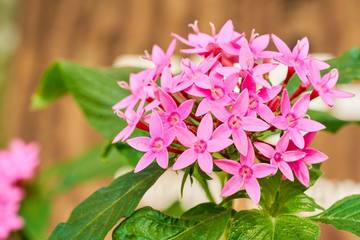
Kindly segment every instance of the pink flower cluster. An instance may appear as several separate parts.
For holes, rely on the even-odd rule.
[[[21,201],[24,196],[23,190],[19,185],[20,181],[31,179],[38,164],[38,154],[39,150],[37,144],[26,144],[20,140],[13,140],[8,150],[0,150],[0,240],[6,240],[12,231],[21,229],[23,225],[23,220],[18,214]]]
[[[219,31],[211,24],[211,34],[201,33],[196,22],[190,25],[194,32],[186,38],[173,34],[174,38],[166,51],[155,45],[147,59],[153,63],[154,67],[130,75],[129,83],[120,81],[119,86],[130,91],[130,95],[117,103],[113,108],[116,114],[127,122],[127,126],[115,137],[114,142],[125,141],[134,148],[145,153],[136,166],[135,172],[139,172],[148,166],[155,160],[160,167],[168,169],[169,159],[174,159],[173,170],[184,169],[197,163],[202,171],[209,174],[214,170],[214,165],[233,176],[225,185],[221,195],[225,197],[244,189],[256,204],[260,200],[260,188],[257,179],[272,175],[279,170],[287,180],[294,181],[294,175],[304,186],[309,186],[309,168],[312,164],[319,163],[327,159],[326,155],[311,147],[310,144],[316,132],[326,127],[308,117],[307,113],[310,101],[318,97],[331,107],[335,97],[342,98],[353,96],[351,94],[334,88],[338,78],[338,71],[333,69],[322,77],[319,71],[329,68],[328,64],[309,56],[309,43],[306,37],[298,41],[292,50],[279,38],[273,34],[259,35],[253,31],[248,39],[244,33],[236,32],[230,19]],[[181,72],[172,72],[170,68],[177,40],[189,47],[180,51],[189,57],[181,58]],[[278,86],[269,82],[269,73],[280,64],[287,66],[287,75]],[[274,147],[258,137],[265,133],[280,133],[281,138]],[[299,88],[290,97],[286,87],[294,75],[298,75],[301,81]],[[149,132],[149,136],[128,139],[136,128]],[[229,149],[233,149],[239,153],[241,159],[231,159],[235,155],[229,154]],[[277,51],[266,50],[272,39]],[[195,55],[199,61],[192,60]]]

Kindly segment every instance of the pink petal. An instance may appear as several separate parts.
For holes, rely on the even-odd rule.
[[[302,151],[294,150],[290,151],[287,151],[282,154],[282,155],[284,159],[284,161],[289,162],[291,162],[296,161],[305,157],[306,155],[306,153]]]
[[[150,146],[151,140],[149,137],[137,137],[127,140],[127,143],[132,147],[137,150],[144,152],[146,152],[150,150]]]
[[[247,40],[243,39],[240,50],[239,55],[239,63],[241,67],[241,69],[246,70],[252,69],[252,68],[254,65],[254,57],[249,47]]]
[[[284,115],[288,114],[291,108],[290,101],[287,90],[284,90],[282,95],[281,102],[281,113]]]
[[[284,118],[286,117],[280,116],[276,116],[271,122],[271,124],[277,128],[278,128],[282,130],[287,130],[289,126],[288,127],[288,123],[286,119]]]
[[[185,120],[190,114],[192,110],[194,104],[194,100],[188,100],[184,102],[179,106],[178,111],[179,115],[180,114],[182,120]]]
[[[195,116],[201,116],[209,112],[210,108],[210,106],[209,101],[205,98],[203,98],[199,104],[196,111]]]
[[[230,174],[235,175],[239,173],[238,171],[239,171],[240,166],[239,162],[238,162],[231,160],[222,159],[220,160],[216,160],[214,161],[215,165],[224,171]]]
[[[301,117],[305,116],[306,112],[308,111],[310,100],[310,94],[307,94],[303,96],[298,100],[296,102],[292,108],[292,112],[296,114],[296,116]]]
[[[306,165],[306,164],[301,161],[298,163],[296,163],[296,167],[293,169],[295,174],[295,175],[301,184],[302,183],[305,187],[309,187],[310,183],[310,180],[309,171]]]
[[[229,138],[229,137],[231,134],[231,129],[229,129],[228,125],[225,123],[222,124],[214,130],[212,137],[213,138]]]
[[[241,129],[238,129],[232,133],[233,140],[235,145],[239,152],[243,155],[247,155],[248,147],[248,138],[245,132]]]
[[[273,157],[275,151],[273,147],[272,147],[268,144],[260,142],[255,142],[254,144],[256,148],[260,151],[261,154],[270,159],[271,158]]]
[[[305,147],[309,147],[313,141],[314,137],[315,139],[316,133],[317,132],[310,132],[304,135]]]
[[[119,132],[119,134],[113,139],[112,143],[115,143],[120,141],[124,141],[132,134],[135,129],[136,126],[134,125],[129,125],[127,126]]]
[[[183,128],[179,128],[177,129],[177,133],[176,135],[179,142],[186,147],[191,147],[196,140],[196,138],[194,134],[186,128],[185,127]]]
[[[161,48],[157,45],[154,45],[152,51],[152,59],[154,63],[158,64],[162,61],[165,56],[165,54]]]
[[[189,166],[195,162],[196,158],[196,157],[195,153],[193,149],[187,149],[175,160],[175,164],[173,166],[173,170],[177,170],[182,169],[188,166]]]
[[[163,125],[160,117],[157,111],[153,111],[153,112],[151,115],[150,121],[149,124],[150,135],[152,138],[161,137],[162,137],[164,133],[163,129]]]
[[[280,161],[279,163],[278,161],[278,166],[280,170],[287,179],[291,181],[294,181],[294,178],[293,173],[289,165],[284,161]]]
[[[166,169],[168,166],[168,162],[169,158],[168,156],[168,152],[165,148],[165,150],[156,154],[156,160],[158,164],[161,168]]]
[[[166,112],[172,112],[176,110],[177,108],[176,102],[175,102],[171,96],[163,91],[160,90],[159,93],[159,97],[161,105],[163,106]]]
[[[258,106],[258,113],[262,119],[264,119],[266,122],[271,123],[275,117],[275,116],[272,111],[267,105],[260,103]]]
[[[276,146],[276,150],[277,152],[281,152],[281,153],[286,151],[288,147],[289,143],[289,134],[284,134],[279,140]]]
[[[209,140],[213,132],[213,120],[211,114],[207,113],[202,119],[197,130],[197,136],[203,140]]]
[[[207,150],[210,152],[217,152],[222,150],[226,148],[232,144],[233,142],[233,141],[227,138],[222,138],[222,137],[220,138],[213,138],[207,142]]]
[[[251,200],[256,204],[258,204],[260,200],[260,186],[256,178],[254,177],[251,178],[246,180],[245,179],[244,187],[245,185],[245,189]]]
[[[232,107],[232,112],[236,114],[238,114],[242,116],[247,112],[249,104],[249,94],[247,89],[244,89],[239,95],[236,101]]]
[[[298,148],[303,149],[305,145],[303,136],[302,135],[298,130],[294,129],[289,129],[289,135],[292,141]]]
[[[332,69],[331,71],[323,76],[322,78],[323,82],[324,80],[327,81],[326,85],[328,88],[332,88],[335,87],[336,84],[338,80],[339,74],[337,69]]]
[[[310,119],[302,118],[304,119],[299,119],[297,122],[297,128],[299,128],[301,130],[308,132],[315,132],[327,128],[324,125],[316,121]]]
[[[309,42],[307,37],[305,37],[299,41],[295,47],[295,48],[298,52],[298,55],[303,59],[307,57],[309,52]]]
[[[266,73],[268,73],[277,67],[277,65],[276,64],[268,63],[263,63],[258,65],[253,68],[254,75],[262,75]]]
[[[173,54],[176,47],[176,39],[173,39],[170,44],[167,50],[166,55],[169,57],[171,57]]]
[[[233,32],[234,26],[233,28],[233,24],[231,20],[228,20],[223,26],[220,30],[217,36],[217,40],[220,42],[226,42],[231,40]]]
[[[278,37],[276,35],[272,34],[272,39],[276,47],[279,51],[280,52],[287,55],[292,53],[291,52],[291,51],[284,41],[283,41]]]
[[[213,168],[213,160],[211,154],[208,152],[203,152],[205,153],[198,154],[198,162],[201,170],[205,172],[206,173],[211,173]]]
[[[270,88],[264,88],[260,89],[259,94],[258,92],[259,97],[261,97],[265,103],[273,99],[279,94],[282,89],[282,86],[278,85]]]
[[[268,46],[270,38],[269,34],[264,34],[266,35],[259,36],[252,40],[251,44],[251,48],[252,48],[259,52],[262,51]]]
[[[144,169],[150,165],[155,158],[155,154],[152,152],[146,152],[141,158],[135,168],[134,172],[136,173]]]
[[[239,191],[240,191],[243,185],[243,179],[238,176],[234,175],[236,176],[231,177],[225,184],[222,190],[221,195],[221,196],[226,197],[227,197],[234,194]]]
[[[339,98],[350,98],[355,96],[355,94],[341,90],[337,89],[334,89],[331,91],[331,95],[334,97]]]
[[[254,174],[255,178],[262,178],[266,177],[275,173],[277,169],[277,167],[272,165],[263,163],[258,163],[260,164],[256,164],[252,167]]]
[[[303,160],[305,163],[310,164],[315,164],[323,162],[327,160],[328,158],[329,157],[325,154],[317,150],[312,148],[305,149],[306,155]]]
[[[262,131],[267,130],[270,126],[265,122],[264,121],[254,117],[243,117],[242,120],[242,126],[244,130],[249,131],[253,131],[257,132],[258,131]]]
[[[160,84],[161,82],[161,87],[168,90],[171,90],[172,84],[172,79],[173,81],[171,71],[169,67],[165,67],[161,75]]]

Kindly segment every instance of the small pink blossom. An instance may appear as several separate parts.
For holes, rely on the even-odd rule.
[[[175,131],[176,134],[180,128],[186,128],[186,123],[185,125],[184,121],[190,114],[192,110],[194,104],[194,100],[187,100],[182,103],[178,106],[171,96],[164,92],[160,91],[159,93],[159,97],[161,104],[162,107],[164,108],[165,112],[160,113],[164,123],[165,131],[171,131],[169,132]]]
[[[304,149],[300,150],[306,154],[304,157],[296,161],[292,162],[289,163],[289,164],[295,175],[301,184],[302,183],[305,187],[309,187],[310,183],[310,178],[309,169],[307,168],[313,164],[317,164],[323,162],[328,159],[328,156],[316,149],[310,146],[316,134],[315,132],[311,132],[304,135],[305,145]],[[290,143],[288,149],[291,150],[297,149],[297,148],[290,140]]]
[[[235,145],[238,150],[242,155],[246,155],[248,147],[247,145],[248,141],[248,137],[245,131],[250,131],[254,132],[263,131],[269,128],[269,125],[265,122],[255,117],[247,116],[246,115],[249,105],[249,99],[248,90],[246,89],[241,92],[241,93],[229,111],[224,108],[220,108],[216,109],[215,116],[223,123],[218,127],[218,131],[216,133],[226,136],[230,136],[231,134]]]
[[[168,47],[167,51],[165,53],[158,45],[154,45],[152,49],[152,53],[150,58],[150,55],[149,57],[154,64],[155,66],[154,79],[163,72],[164,68],[169,67],[171,64],[171,58],[175,50],[176,46],[176,39],[173,39]]]
[[[211,153],[220,151],[226,148],[232,144],[232,141],[226,137],[217,137],[213,136],[213,120],[210,114],[206,114],[202,119],[199,126],[197,130],[197,137],[190,131],[186,128],[181,129],[178,133],[177,138],[181,144],[188,148],[178,157],[172,169],[177,170],[182,169],[192,164],[197,160],[200,167],[203,171],[207,173],[211,173],[213,168],[213,158]]]
[[[276,167],[272,165],[263,163],[255,163],[255,157],[253,148],[250,141],[248,144],[249,150],[247,156],[240,156],[240,162],[229,160],[224,159],[220,160],[215,160],[215,165],[224,171],[232,175],[233,175],[226,183],[221,193],[222,196],[225,197],[232,195],[244,188],[252,201],[256,204],[258,204],[260,200],[260,186],[257,179],[266,177],[273,174],[276,170]]]
[[[333,98],[349,98],[354,96],[354,94],[344,91],[336,89],[335,90],[335,86],[338,80],[339,74],[337,69],[333,69],[322,77],[321,78],[320,71],[314,64],[312,64],[309,78],[314,89],[321,98],[327,105],[332,106],[333,106],[334,103]]]
[[[138,172],[149,166],[155,158],[160,167],[164,168],[164,169],[168,167],[168,152],[167,148],[173,141],[175,137],[174,133],[170,131],[164,131],[164,127],[160,117],[157,111],[153,111],[152,116],[151,114],[149,129],[150,137],[137,137],[127,140],[128,144],[135,149],[145,153],[139,161],[135,168],[135,172]]]
[[[307,113],[310,101],[310,94],[306,94],[296,101],[295,103],[291,108],[290,98],[289,100],[288,92],[284,89],[281,101],[281,115],[274,118],[271,124],[282,130],[286,130],[294,144],[300,148],[304,148],[305,145],[303,136],[301,132],[312,132],[321,130],[325,128],[325,126],[318,122],[304,117]]]
[[[306,153],[302,151],[298,150],[287,150],[289,143],[289,138],[287,134],[281,137],[276,146],[275,149],[268,144],[261,142],[255,142],[254,144],[256,148],[260,151],[260,153],[270,160],[270,163],[282,172],[285,177],[291,181],[294,181],[293,173],[289,165],[292,162],[296,161],[305,157]]]

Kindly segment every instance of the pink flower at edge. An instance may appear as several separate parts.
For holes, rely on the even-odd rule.
[[[275,69],[277,65],[272,63],[266,63],[255,65],[255,58],[252,52],[246,39],[241,39],[241,46],[238,57],[240,68],[236,67],[228,66],[224,67],[220,67],[217,71],[224,76],[228,76],[233,74],[237,74],[240,78],[244,79],[246,78],[250,78],[260,85],[269,88],[271,87],[270,83],[263,78],[263,75],[270,72],[271,70]]]
[[[269,88],[264,87],[258,90],[256,89],[256,85],[254,81],[253,82],[250,78],[246,78],[242,83],[241,87],[244,91],[244,89],[248,89],[249,95],[249,108],[247,114],[249,116],[257,117],[256,116],[257,114],[263,119],[267,122],[270,123],[273,119],[275,116],[271,109],[265,104],[269,102],[273,99],[279,94],[282,89],[280,85]]]
[[[255,158],[254,151],[250,141],[248,144],[249,147],[247,156],[240,156],[240,162],[229,160],[224,159],[220,160],[215,160],[215,165],[224,171],[232,175],[233,175],[225,184],[221,194],[224,198],[225,197],[232,195],[244,188],[252,201],[256,204],[258,204],[260,200],[260,186],[257,179],[265,177],[271,175],[276,171],[276,167],[269,164],[261,163],[254,164]]]
[[[168,166],[168,152],[167,148],[173,141],[175,137],[174,133],[170,131],[164,131],[164,127],[160,117],[157,111],[153,111],[152,115],[151,115],[149,127],[150,137],[137,137],[127,140],[128,144],[135,149],[145,153],[139,161],[135,168],[134,172],[138,172],[144,169],[150,165],[155,158],[160,167],[166,169]]]
[[[294,181],[293,173],[289,164],[292,162],[296,161],[305,157],[306,153],[302,151],[298,150],[287,150],[289,143],[289,139],[288,135],[283,135],[278,142],[275,149],[268,144],[261,142],[255,142],[254,144],[256,148],[260,151],[260,153],[270,160],[271,165],[272,165],[279,169],[286,178],[291,181]]]
[[[165,53],[158,45],[154,45],[152,49],[151,60],[154,64],[155,66],[155,70],[153,79],[155,79],[163,72],[164,68],[169,67],[171,64],[171,58],[175,50],[176,46],[176,39],[173,39],[169,45],[167,50]]]
[[[161,104],[162,107],[164,108],[165,112],[161,112],[160,115],[162,117],[164,125],[166,131],[174,131],[174,129],[176,134],[180,128],[186,128],[184,121],[190,114],[192,110],[194,104],[194,100],[187,100],[182,103],[181,103],[178,107],[176,103],[170,95],[160,90],[159,93],[159,100]]]
[[[301,131],[308,132],[313,132],[321,130],[325,128],[324,125],[316,121],[304,117],[307,113],[310,101],[310,94],[306,94],[296,101],[292,108],[291,105],[287,90],[284,90],[282,96],[280,110],[281,108],[281,115],[274,118],[271,124],[278,128],[288,132],[285,134],[289,134],[291,139],[294,143],[294,144],[300,148],[304,148],[305,145],[303,136]]]
[[[214,114],[216,118],[223,122],[217,129],[213,135],[223,135],[227,137],[232,135],[233,140],[235,145],[239,152],[243,155],[247,155],[248,143],[248,137],[246,131],[256,132],[260,131],[264,131],[270,127],[267,123],[262,120],[255,117],[249,116],[246,115],[249,107],[249,97],[248,90],[244,89],[240,94],[232,106],[230,112],[224,108],[217,108]]]
[[[316,149],[311,147],[310,146],[316,134],[316,132],[311,132],[304,135],[305,145],[304,149],[300,150],[302,151],[306,154],[304,157],[296,161],[292,162],[289,163],[289,164],[295,175],[301,184],[302,183],[305,187],[309,187],[310,183],[310,176],[308,167],[312,165],[313,164],[317,164],[326,161],[328,158],[328,156]],[[293,150],[298,148],[290,141],[289,145],[288,150]]]
[[[338,80],[339,74],[337,69],[333,69],[322,77],[321,78],[320,71],[312,61],[311,66],[310,74],[309,78],[311,83],[313,87],[319,95],[322,100],[329,106],[333,106],[334,103],[333,98],[350,98],[354,96],[354,94],[344,91],[336,89],[334,89]]]
[[[174,170],[182,169],[192,164],[197,160],[200,167],[203,172],[207,173],[211,173],[213,168],[213,158],[211,153],[220,151],[230,146],[233,142],[227,137],[215,137],[213,134],[213,120],[211,114],[206,114],[202,119],[198,127],[196,136],[190,131],[186,128],[182,128],[181,130],[178,130],[177,138],[181,144],[188,148],[177,158],[173,167]]]

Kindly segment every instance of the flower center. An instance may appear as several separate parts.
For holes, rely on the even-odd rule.
[[[165,146],[163,139],[159,138],[155,138],[157,139],[154,139],[151,145],[151,150],[154,152],[162,152],[160,151],[164,150]]]
[[[175,126],[179,124],[180,122],[180,115],[176,112],[172,112],[168,117],[167,122],[168,120],[168,122],[171,126]]]
[[[218,100],[222,98],[223,96],[224,98],[225,93],[223,88],[219,87],[213,87],[215,88],[211,89],[211,96],[213,100]]]
[[[258,106],[258,101],[255,97],[251,96],[250,95],[249,104],[249,108],[253,110],[257,108]]]
[[[207,147],[207,143],[203,140],[197,140],[199,141],[195,142],[194,147],[194,151],[197,153],[204,153],[206,151]]]
[[[274,155],[274,157],[273,157],[276,162],[279,162],[283,160],[282,154],[278,152],[277,151]]]
[[[251,178],[253,174],[253,170],[249,167],[245,165],[243,165],[239,170],[239,174],[243,179],[247,179]]]
[[[286,119],[290,127],[294,127],[295,126],[297,122],[297,118],[294,114],[290,113],[288,115],[287,113]]]
[[[237,115],[233,115],[229,118],[228,123],[229,127],[232,129],[236,129],[240,127],[241,125],[241,117]]]

